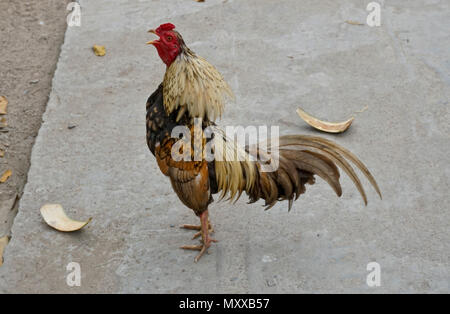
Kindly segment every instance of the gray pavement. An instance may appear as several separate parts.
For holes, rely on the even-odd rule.
[[[381,27],[347,24],[346,20],[365,22],[367,1],[273,1],[269,0],[239,1],[207,0],[203,4],[192,1],[158,1],[92,0],[82,2],[82,27],[68,27],[43,123],[33,149],[29,176],[0,271],[0,292],[186,292],[200,293],[387,292],[450,292],[449,146],[450,12],[448,1],[388,1],[381,7]],[[338,199],[323,181],[311,186],[288,213],[286,204],[282,202],[266,213],[260,203],[247,205],[244,197],[234,205],[224,202],[211,205],[211,215],[219,241],[197,265],[192,262],[196,253],[179,250],[180,245],[189,244],[192,233],[178,228],[180,224],[198,222],[193,213],[182,205],[159,170],[145,143],[145,101],[161,81],[165,70],[154,49],[143,44],[152,37],[145,31],[167,21],[174,23],[192,49],[216,65],[228,80],[236,95],[236,104],[229,104],[221,124],[246,125],[279,124],[282,134],[316,134],[294,113],[298,106],[319,117],[330,120],[343,120],[356,111],[368,106],[346,133],[336,136],[319,134],[336,141],[357,154],[374,174],[384,194],[380,201],[365,180],[370,204],[365,208],[349,178],[342,177],[344,196]],[[66,234],[48,228],[40,216],[39,209],[46,202],[60,202],[70,215],[79,219],[93,217],[93,221],[81,232]],[[66,283],[66,264],[77,261],[81,267],[81,287],[69,287]],[[368,287],[366,264],[375,261],[381,265],[381,287]],[[106,57],[96,57],[91,50],[93,44],[106,45]]]

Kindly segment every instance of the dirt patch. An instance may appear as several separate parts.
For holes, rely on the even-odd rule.
[[[30,163],[31,150],[42,121],[42,115],[45,109],[51,88],[51,83],[66,29],[66,6],[69,1],[53,0],[42,0],[38,1],[26,0],[1,0],[0,5],[0,94],[8,99],[7,115],[1,116],[7,119],[7,128],[2,129],[0,133],[0,150],[5,151],[4,157],[0,157],[0,174],[11,168],[12,175],[7,182],[0,184],[0,201],[1,205],[10,204],[10,206],[0,206],[0,237],[9,234],[17,209],[17,203],[16,198],[20,198],[25,184]]]

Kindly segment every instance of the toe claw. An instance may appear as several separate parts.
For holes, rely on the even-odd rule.
[[[206,246],[203,246],[199,254],[195,257],[194,262],[197,263],[203,255],[206,252],[207,248]]]
[[[203,246],[204,245],[187,245],[179,247],[182,249],[191,250],[202,250]]]
[[[195,234],[194,235],[192,239],[193,240],[197,238],[201,235],[201,232],[200,231]]]
[[[200,231],[196,233],[195,233],[192,238],[192,240],[193,240],[199,237],[200,235],[201,237],[201,231]],[[214,231],[214,229],[209,229],[209,233],[213,233]]]
[[[185,225],[181,225],[180,228],[182,228],[190,230],[201,230],[201,226],[195,225],[183,224]]]

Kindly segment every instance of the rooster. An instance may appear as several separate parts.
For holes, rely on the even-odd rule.
[[[303,135],[281,136],[275,148],[271,143],[264,150],[257,148],[256,152],[248,147],[240,148],[216,126],[215,120],[222,115],[225,102],[234,96],[229,86],[215,67],[188,48],[180,34],[170,22],[148,31],[160,37],[147,43],[155,47],[159,56],[166,66],[166,70],[163,81],[150,96],[146,104],[146,136],[149,149],[155,157],[160,170],[165,176],[169,177],[172,187],[183,204],[194,211],[200,220],[200,225],[181,225],[185,229],[198,230],[194,238],[201,236],[201,245],[184,245],[182,249],[200,251],[195,258],[196,263],[215,241],[210,234],[214,231],[208,216],[208,207],[213,201],[212,195],[220,192],[222,198],[227,194],[231,200],[237,200],[243,192],[247,194],[251,203],[264,199],[267,210],[279,201],[287,200],[289,211],[294,200],[306,191],[306,184],[314,185],[316,175],[325,180],[340,197],[342,193],[338,165],[351,179],[367,205],[367,198],[363,187],[349,161],[356,165],[368,179],[381,198],[381,192],[375,180],[366,167],[353,153],[331,141],[323,138]],[[190,160],[174,158],[173,152],[178,139],[172,136],[172,130],[178,126],[185,126],[195,137],[195,119],[201,119],[201,131],[210,126],[215,129],[212,145],[213,150],[226,149],[225,155],[231,154],[245,157],[238,160],[231,158],[219,160],[208,160],[202,157]],[[267,154],[274,150],[278,149],[279,167],[273,171],[262,171],[263,163],[254,157]],[[212,139],[201,139],[200,145],[208,144]]]

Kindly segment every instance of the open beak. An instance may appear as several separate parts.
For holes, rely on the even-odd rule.
[[[153,41],[149,41],[145,44],[151,45],[153,45],[158,41],[156,40],[151,40]],[[151,29],[147,32],[157,35],[156,31],[153,29]]]

